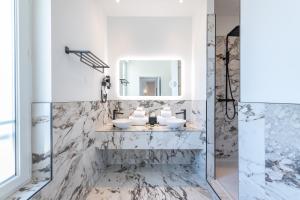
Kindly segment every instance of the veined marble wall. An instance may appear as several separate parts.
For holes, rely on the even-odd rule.
[[[225,99],[226,79],[226,75],[225,58],[226,50],[225,46],[226,42],[226,36],[217,36],[216,39],[216,103],[215,110],[216,108],[215,125],[216,149],[216,158],[228,158],[230,157],[237,158],[238,150],[238,118],[237,116],[232,120],[227,119],[225,115],[225,102],[218,102],[217,99]],[[233,96],[237,103],[240,101],[240,52],[239,53],[240,45],[240,41],[238,37],[229,37],[229,48],[230,54],[229,71]],[[231,117],[234,111],[233,107],[232,102],[228,102],[228,112]],[[238,106],[236,102],[236,111],[238,110]],[[229,96],[230,94],[228,89]],[[230,96],[227,97],[230,98]]]
[[[215,179],[215,135],[214,137],[215,131],[215,32],[215,15],[210,13],[207,17],[207,32],[208,30],[207,37],[207,117],[206,115],[207,123],[207,176],[208,180]]]
[[[32,147],[32,176],[35,181],[51,180],[51,136],[52,138],[51,129],[51,103],[33,103],[32,106],[32,143],[31,141]]]
[[[53,132],[53,178],[51,182],[34,197],[34,199],[49,199],[53,200],[60,199],[84,199],[88,193],[91,186],[95,184],[102,168],[104,168],[104,162],[93,145],[94,141],[88,136],[94,132],[96,125],[103,123],[108,119],[107,105],[99,102],[73,102],[71,103],[53,103],[52,112],[52,116],[53,124],[52,128]]]
[[[114,165],[144,165],[151,164],[149,165],[162,164],[173,164],[190,165],[196,162],[197,156],[201,150],[182,150],[178,149],[170,150],[160,150],[156,149],[146,150],[114,150],[111,149],[107,150],[99,150],[101,151],[105,151],[105,157],[107,166]]]
[[[144,106],[146,110],[158,112],[160,108],[167,104],[171,106],[173,112],[177,112],[184,108],[189,112],[189,119],[202,119],[199,125],[205,128],[205,104],[198,103],[192,109],[191,101],[166,101],[162,102],[158,101],[120,101],[110,101],[104,104],[97,102],[81,102],[59,103],[53,103],[52,109],[53,153],[53,180],[35,196],[34,199],[48,199],[52,200],[61,199],[85,199],[90,190],[96,183],[101,173],[108,165],[131,164],[135,163],[140,164],[193,164],[197,167],[200,174],[205,177],[205,149],[201,150],[162,150],[136,151],[108,150],[102,150],[97,147],[97,142],[94,136],[95,128],[101,126],[111,121],[112,110],[118,108],[128,116],[138,106]]]
[[[239,179],[239,198],[245,200],[259,199],[266,200],[295,200],[299,199],[300,193],[300,133],[300,105],[292,104],[278,104],[256,103],[241,103],[239,106]]]

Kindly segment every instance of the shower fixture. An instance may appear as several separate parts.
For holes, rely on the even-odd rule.
[[[226,50],[225,63],[226,73],[225,78],[226,76],[225,85],[225,99],[218,99],[219,102],[225,102],[225,113],[226,117],[230,120],[233,120],[235,117],[237,113],[235,103],[236,105],[236,100],[234,99],[232,91],[232,87],[230,77],[229,67],[230,59],[229,41],[229,37],[239,37],[240,35],[240,27],[238,26],[236,26],[233,30],[228,33],[226,37]],[[231,102],[232,102],[233,110],[233,114],[231,115],[229,115],[228,110],[228,103]],[[228,94],[229,91],[230,97]]]

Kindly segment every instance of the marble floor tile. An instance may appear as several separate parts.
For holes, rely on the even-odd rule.
[[[213,199],[207,188],[209,188],[204,179],[197,175],[196,170],[190,165],[152,165],[140,166],[138,167],[134,165],[123,167],[119,165],[115,165],[107,168],[99,179],[98,182],[88,195],[87,200],[162,200],[209,200]]]

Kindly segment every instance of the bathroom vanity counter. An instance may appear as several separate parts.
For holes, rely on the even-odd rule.
[[[98,148],[103,149],[161,149],[205,149],[206,141],[206,134],[205,130],[197,129],[190,125],[185,128],[173,130],[168,129],[166,126],[133,126],[128,129],[121,129],[115,128],[111,125],[108,125],[97,129],[93,136],[94,138],[94,142]]]
[[[187,126],[179,129],[171,129],[166,126],[155,125],[153,126],[148,125],[142,126],[131,126],[127,129],[120,129],[115,127],[114,128],[112,124],[107,124],[107,125],[96,128],[96,131],[99,132],[186,132],[201,132],[206,130],[201,130],[201,129],[196,127],[195,125],[191,123],[187,123]]]

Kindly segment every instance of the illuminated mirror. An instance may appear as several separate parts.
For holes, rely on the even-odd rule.
[[[120,96],[181,96],[181,60],[121,60],[119,64],[120,80],[119,79],[120,89]]]

